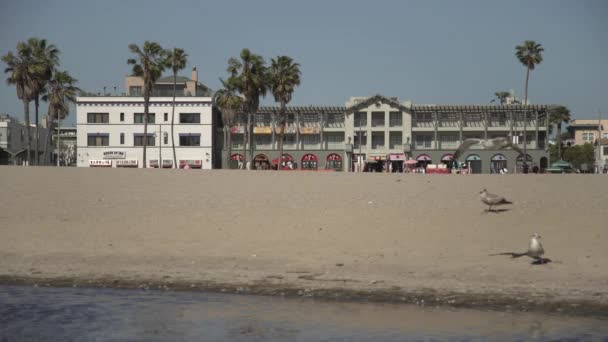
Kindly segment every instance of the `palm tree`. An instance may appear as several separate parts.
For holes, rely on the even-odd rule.
[[[136,55],[136,58],[128,59],[127,63],[133,66],[132,72],[134,76],[142,77],[144,85],[143,89],[144,103],[144,127],[143,150],[143,168],[146,168],[147,160],[146,158],[148,138],[147,133],[148,129],[149,101],[153,87],[156,81],[161,75],[165,68],[166,62],[166,51],[156,42],[145,41],[142,48],[134,44],[130,44],[129,48],[132,53]]]
[[[172,69],[173,73],[173,78],[174,82],[173,87],[173,101],[172,105],[171,128],[171,139],[173,155],[173,162],[174,168],[178,167],[177,164],[174,136],[174,115],[175,109],[176,87],[176,82],[177,72],[185,68],[187,63],[187,58],[188,56],[183,49],[177,48],[173,48],[173,50],[167,50],[167,67]]]
[[[277,59],[271,59],[270,76],[270,86],[276,102],[280,102],[280,125],[281,129],[279,135],[279,154],[277,171],[282,169],[283,144],[286,121],[286,105],[291,101],[294,90],[300,83],[300,75],[299,64],[293,62],[292,58],[285,56],[278,56]]]
[[[516,46],[516,56],[521,63],[526,67],[526,78],[525,87],[524,108],[524,135],[523,139],[524,159],[524,173],[527,169],[527,111],[526,109],[528,104],[528,89],[529,75],[531,70],[534,70],[535,66],[539,64],[543,61],[542,53],[545,51],[542,45],[530,40],[527,40],[521,45]]]
[[[557,142],[558,148],[558,155],[561,160],[562,155],[561,153],[562,135],[562,129],[561,127],[562,123],[567,123],[571,120],[570,113],[569,109],[564,106],[557,106],[552,111],[549,117],[549,121],[550,125],[555,125],[556,127]]]
[[[16,53],[9,51],[6,55],[2,56],[2,60],[7,66],[3,72],[9,75],[7,79],[7,84],[11,85],[15,85],[18,99],[22,100],[24,107],[24,119],[26,128],[25,132],[26,146],[26,160],[29,165],[31,162],[31,149],[30,126],[29,103],[32,99],[31,85],[34,74],[34,61],[32,55],[31,47],[27,43],[19,42],[16,47]]]
[[[495,92],[494,95],[496,98],[497,99],[492,99],[492,103],[498,100],[502,106],[503,105],[507,102],[507,97],[508,99],[511,95],[511,93],[506,91],[497,91],[499,92]]]
[[[46,160],[50,148],[51,135],[60,125],[61,120],[65,118],[69,112],[69,104],[76,102],[76,97],[80,90],[75,84],[78,81],[72,77],[67,71],[55,71],[53,76],[49,82],[48,87],[48,92],[41,98],[49,104],[48,112],[50,125],[49,126],[49,133],[47,134],[44,155],[44,160]],[[57,144],[57,164],[59,167],[59,158],[60,154],[59,147],[59,132],[57,132],[58,137]]]
[[[30,38],[27,42],[31,49],[34,60],[34,75],[31,81],[31,92],[35,107],[35,137],[34,141],[35,145],[35,164],[39,166],[39,159],[40,155],[39,148],[40,143],[39,142],[40,137],[39,132],[39,104],[40,96],[46,92],[46,87],[52,76],[55,68],[59,63],[58,55],[60,53],[54,44],[47,44],[46,39]]]
[[[243,98],[236,94],[236,87],[228,81],[224,81],[220,77],[220,81],[224,88],[219,90],[214,95],[214,103],[220,108],[224,127],[225,140],[227,145],[228,163],[230,163],[232,152],[232,128],[234,125],[236,114],[242,111]]]

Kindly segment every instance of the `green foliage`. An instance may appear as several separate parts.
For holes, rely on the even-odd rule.
[[[168,53],[156,42],[145,41],[143,47],[141,48],[135,44],[130,44],[129,49],[135,56],[135,58],[131,58],[126,62],[130,65],[133,65],[132,70],[132,74],[143,78],[144,82],[144,96],[148,98],[156,81],[161,75],[167,65],[166,57]]]
[[[290,102],[296,86],[300,85],[300,73],[299,64],[293,62],[292,58],[285,56],[278,56],[277,58],[271,60],[270,77],[270,86],[276,102],[278,102],[283,106]]]
[[[569,162],[576,168],[580,168],[582,164],[587,164],[588,168],[592,168],[595,162],[595,153],[593,145],[587,143],[582,145],[576,145],[569,148],[563,153],[563,159]]]
[[[76,80],[66,71],[56,71],[49,82],[48,91],[43,97],[43,100],[49,103],[48,113],[52,119],[56,120],[59,119],[64,119],[67,115],[69,111],[69,103],[75,103],[77,94],[82,90],[75,86]]]
[[[183,49],[178,48],[174,48],[171,50],[166,50],[166,58],[165,63],[166,67],[172,70],[174,75],[176,75],[178,71],[182,70],[186,67],[187,63],[187,58],[188,56]]]
[[[492,102],[495,102],[497,99],[501,105],[505,104],[507,99],[507,98],[511,96],[510,92],[504,91],[497,91],[499,92],[495,92],[494,95],[497,98],[492,100]]]
[[[542,53],[545,51],[541,44],[539,44],[534,41],[530,40],[526,40],[522,45],[516,46],[516,56],[521,63],[525,66],[527,66],[530,70],[534,70],[536,64],[540,64],[543,60]]]

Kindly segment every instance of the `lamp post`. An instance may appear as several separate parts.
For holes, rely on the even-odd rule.
[[[357,161],[358,167],[358,172],[362,172],[362,128],[361,115],[359,115],[359,148],[358,163]]]

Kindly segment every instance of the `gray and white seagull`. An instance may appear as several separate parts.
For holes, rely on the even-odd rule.
[[[527,256],[535,260],[532,264],[545,264],[552,261],[551,260],[543,257],[545,252],[542,243],[540,242],[541,236],[535,232],[531,237],[528,248],[527,252],[520,253],[514,252],[508,252],[493,254],[490,256],[501,255],[509,255],[513,258],[518,258],[523,256]]]
[[[523,155],[523,152],[518,146],[514,145],[510,137],[499,137],[495,138],[486,140],[473,138],[464,140],[459,146],[453,155],[452,160],[457,160],[466,151],[474,145],[481,144],[484,148],[489,149],[505,149],[509,147]]]
[[[493,206],[497,206],[509,204],[511,204],[514,202],[509,201],[503,197],[495,194],[490,193],[484,188],[480,193],[480,198],[483,203],[489,206],[490,207],[484,211],[489,212],[493,212],[492,208]]]

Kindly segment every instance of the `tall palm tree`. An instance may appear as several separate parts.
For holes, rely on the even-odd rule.
[[[527,40],[521,45],[516,46],[516,56],[518,59],[526,68],[525,94],[524,101],[524,135],[523,139],[524,161],[524,170],[527,170],[527,111],[526,109],[528,105],[528,84],[530,71],[535,69],[535,66],[539,64],[543,61],[542,53],[545,51],[542,45],[531,40]]]
[[[550,112],[549,121],[550,125],[555,125],[556,129],[558,149],[558,155],[561,160],[562,155],[561,152],[562,139],[561,134],[562,136],[562,126],[561,128],[562,123],[568,123],[571,119],[570,114],[571,114],[568,108],[564,106],[558,106]]]
[[[243,110],[247,117],[247,127],[244,132],[243,140],[244,144],[243,149],[243,154],[244,158],[243,163],[245,165],[247,161],[246,152],[247,142],[249,142],[250,162],[253,162],[252,122],[252,114],[258,111],[260,100],[260,96],[265,96],[267,92],[269,83],[267,70],[264,59],[260,56],[253,53],[246,48],[241,51],[240,57],[240,61],[235,58],[229,58],[227,71],[231,74],[231,82],[243,97]]]
[[[49,126],[49,133],[47,134],[44,155],[44,160],[47,160],[48,151],[50,150],[51,132],[54,132],[56,128],[60,127],[60,122],[69,114],[69,104],[74,103],[80,90],[75,84],[78,81],[70,75],[67,71],[55,71],[48,85],[48,92],[41,98],[49,104],[48,111],[50,125]],[[57,145],[57,154],[58,156],[57,165],[59,165],[59,157],[60,153],[59,148],[59,132],[57,132],[58,136]]]
[[[173,101],[172,105],[171,128],[171,139],[173,155],[173,162],[174,168],[178,168],[177,162],[175,146],[174,135],[174,117],[175,109],[176,87],[176,79],[178,71],[182,70],[186,67],[187,61],[188,56],[183,49],[178,48],[174,48],[167,51],[167,67],[173,71]]]
[[[40,150],[39,117],[39,104],[40,98],[46,91],[46,87],[52,76],[55,67],[59,65],[59,60],[58,56],[60,52],[54,44],[47,44],[46,39],[31,38],[26,42],[30,47],[34,61],[34,76],[31,83],[31,90],[35,108],[35,137],[34,141],[35,159],[35,164],[39,166]]]
[[[130,44],[129,49],[137,58],[128,59],[127,64],[133,65],[132,72],[134,76],[142,77],[144,85],[143,89],[144,103],[144,127],[143,150],[143,168],[146,168],[147,162],[146,158],[148,137],[147,135],[148,127],[149,101],[153,87],[156,81],[161,75],[165,68],[166,62],[166,51],[156,42],[145,41],[141,48],[135,44]]]
[[[284,134],[286,122],[286,106],[291,100],[296,86],[300,85],[300,75],[299,64],[293,62],[292,58],[285,56],[279,56],[275,59],[271,59],[270,76],[270,86],[276,102],[280,102],[280,125],[281,129],[279,135],[279,154],[277,171],[282,169]]]
[[[34,74],[34,63],[31,48],[27,43],[19,42],[16,47],[16,52],[9,51],[6,55],[2,56],[2,60],[6,65],[4,72],[9,75],[6,81],[10,85],[15,85],[18,99],[22,100],[24,107],[24,119],[26,128],[25,132],[26,146],[26,159],[28,164],[31,164],[31,149],[30,126],[29,103],[32,99],[31,85]]]
[[[243,98],[236,94],[236,87],[228,81],[225,81],[220,78],[223,88],[216,92],[213,99],[215,104],[219,107],[221,111],[224,128],[225,139],[227,147],[228,163],[230,163],[232,152],[232,128],[234,125],[235,118],[237,113],[242,112]]]

